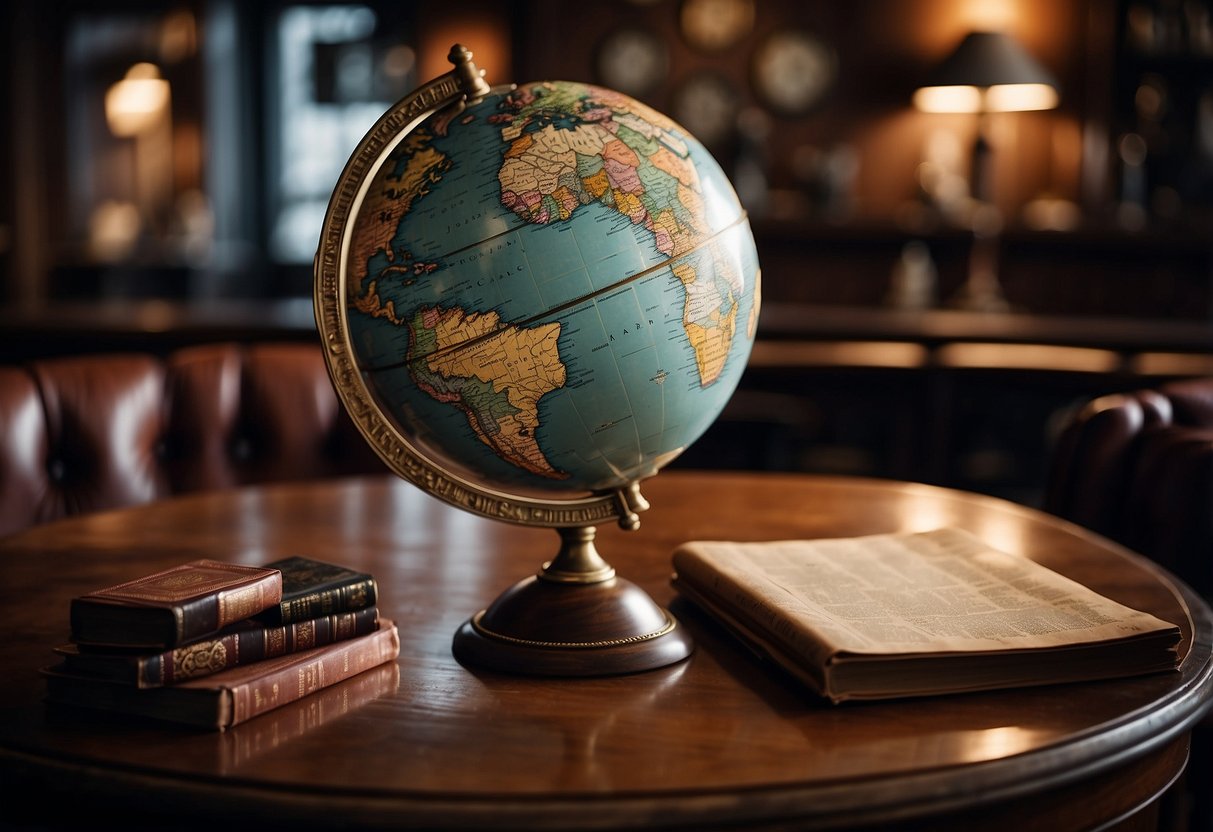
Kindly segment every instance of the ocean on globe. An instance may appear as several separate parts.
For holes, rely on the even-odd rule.
[[[545,82],[497,89],[469,105],[438,111],[402,134],[367,178],[349,239],[344,302],[353,357],[370,396],[413,448],[452,475],[508,493],[559,495],[616,489],[650,476],[696,440],[714,421],[736,388],[752,347],[760,304],[758,260],[748,220],[726,176],[705,148],[670,119],[624,94],[580,83]]]

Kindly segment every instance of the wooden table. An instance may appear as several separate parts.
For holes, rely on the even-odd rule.
[[[8,632],[0,647],[0,765],[7,817],[60,817],[69,803],[95,820],[146,818],[179,826],[349,824],[356,827],[705,828],[739,823],[746,828],[1087,828],[1132,814],[1148,823],[1151,803],[1183,770],[1190,731],[1213,696],[1213,616],[1205,604],[1148,562],[1064,522],[1000,500],[913,484],[857,479],[666,472],[644,486],[652,505],[637,533],[600,528],[599,549],[625,575],[668,604],[671,549],[691,538],[771,539],[965,527],[1006,551],[1029,556],[1123,602],[1181,624],[1184,659],[1180,672],[1127,680],[839,707],[818,702],[692,609],[673,604],[698,645],[689,661],[645,674],[557,681],[467,670],[451,658],[450,639],[463,620],[555,552],[556,534],[485,521],[439,503],[411,486],[388,478],[267,487],[185,497],[155,505],[57,522],[0,541],[0,597]],[[203,555],[259,564],[290,554],[305,554],[373,571],[381,583],[381,610],[401,625],[400,660],[223,733],[208,733],[45,705],[38,668],[53,662],[51,648],[66,639],[68,599],[77,594]]]

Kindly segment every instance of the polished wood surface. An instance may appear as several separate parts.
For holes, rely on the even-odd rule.
[[[557,534],[486,521],[438,502],[408,484],[387,478],[266,487],[184,497],[144,507],[62,521],[0,540],[0,597],[9,635],[0,645],[0,774],[10,788],[9,812],[62,811],[52,802],[67,794],[95,809],[213,825],[215,818],[407,827],[626,828],[662,827],[831,828],[898,823],[935,829],[1016,828],[1049,816],[1049,829],[1083,828],[1123,817],[1150,803],[1183,769],[1189,730],[1213,696],[1213,619],[1206,605],[1151,564],[1072,525],[1001,500],[921,485],[847,478],[666,472],[644,485],[652,507],[635,533],[600,527],[598,549],[620,572],[674,610],[697,644],[689,661],[643,674],[585,679],[537,679],[464,668],[451,656],[451,637],[467,618],[556,553]],[[814,699],[781,673],[747,652],[709,620],[677,602],[669,584],[670,552],[685,539],[770,539],[923,530],[943,525],[964,527],[1004,550],[1030,557],[1125,603],[1181,624],[1184,660],[1179,672],[1127,680],[833,707]],[[259,565],[295,553],[331,560],[375,573],[381,585],[381,610],[401,626],[399,662],[218,735],[45,705],[38,668],[53,662],[52,648],[66,639],[68,599],[89,590],[203,555]]]

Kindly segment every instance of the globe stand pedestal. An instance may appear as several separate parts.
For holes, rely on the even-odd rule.
[[[537,574],[519,582],[459,628],[453,640],[453,652],[458,660],[469,665],[512,673],[552,676],[598,676],[624,674],[659,668],[688,658],[693,648],[692,641],[675,619],[639,587],[615,575],[615,571],[598,553],[594,545],[594,526],[558,528],[562,540],[559,554]]]

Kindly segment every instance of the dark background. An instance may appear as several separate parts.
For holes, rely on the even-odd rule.
[[[76,2],[19,0],[0,9],[0,359],[16,362],[55,353],[131,348],[161,350],[205,339],[311,338],[311,261],[327,197],[352,147],[377,114],[418,84],[446,70],[450,45],[469,45],[492,83],[562,78],[617,85],[693,128],[729,173],[750,210],[763,266],[765,310],[753,361],[738,394],[716,427],[677,464],[844,472],[955,485],[1036,502],[1057,427],[1074,407],[1095,395],[1213,371],[1213,3],[1209,0],[733,0],[616,0],[412,3]],[[1001,230],[989,252],[1009,309],[998,313],[957,310],[952,302],[973,268],[976,234],[965,182],[977,118],[918,112],[912,93],[968,31],[1005,30],[1057,79],[1060,98],[1055,110],[992,115],[993,197]],[[107,118],[106,93],[140,62],[152,63],[172,91],[165,121],[151,139],[116,135]],[[825,71],[793,70],[794,80],[820,84],[821,94],[793,113],[770,96],[761,66],[772,40],[789,32],[805,37],[826,58]],[[926,306],[897,300],[895,274],[928,256]],[[654,60],[652,75],[634,74],[646,55]],[[720,43],[703,42],[702,21]]]

